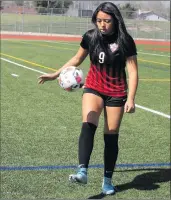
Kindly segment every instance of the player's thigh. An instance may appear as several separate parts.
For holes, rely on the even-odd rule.
[[[120,126],[122,119],[124,111],[124,106],[118,107],[112,107],[106,106],[104,110],[104,133],[118,133],[119,131]]]
[[[96,95],[92,93],[84,93],[82,99],[82,117],[83,122],[88,122],[92,123],[96,125],[98,125],[99,118],[103,108],[103,99],[99,96]]]

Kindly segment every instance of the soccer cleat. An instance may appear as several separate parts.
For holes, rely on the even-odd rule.
[[[111,195],[115,193],[115,189],[112,183],[111,182],[111,178],[104,177],[102,185],[102,193],[106,195]]]
[[[74,182],[85,184],[87,184],[87,168],[81,168],[79,165],[78,167],[78,172],[75,174],[73,174],[69,175],[69,181]]]

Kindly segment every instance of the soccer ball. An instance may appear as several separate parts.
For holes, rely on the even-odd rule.
[[[59,84],[64,90],[68,91],[72,91],[82,87],[84,83],[84,79],[82,70],[74,66],[69,66],[71,67],[68,67],[62,70],[59,76],[58,80]]]

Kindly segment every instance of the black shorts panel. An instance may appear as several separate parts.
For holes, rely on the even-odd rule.
[[[84,88],[83,93],[83,94],[86,93],[91,93],[96,95],[102,98],[104,102],[104,106],[115,107],[120,107],[124,106],[127,99],[127,96],[121,97],[115,97],[107,96],[102,94],[97,91],[90,88]]]

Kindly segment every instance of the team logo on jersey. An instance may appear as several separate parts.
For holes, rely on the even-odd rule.
[[[109,45],[112,52],[115,52],[118,48],[118,44],[114,43],[113,43]]]

